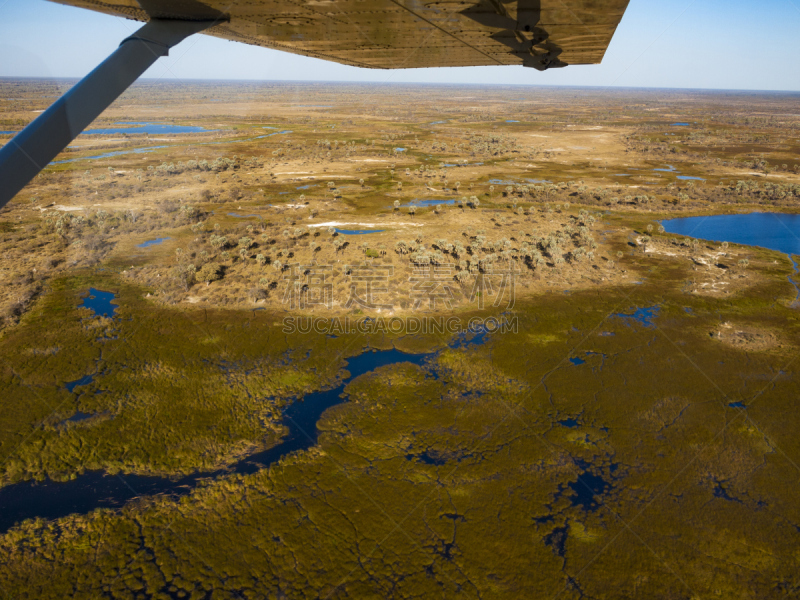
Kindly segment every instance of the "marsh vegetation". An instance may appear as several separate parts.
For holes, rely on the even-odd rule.
[[[796,360],[800,331],[792,254],[693,231],[670,234],[662,224],[673,218],[768,211],[795,214],[799,192],[800,121],[794,96],[511,88],[168,83],[136,85],[101,117],[95,128],[108,129],[121,122],[154,122],[203,130],[82,136],[52,165],[0,213],[2,331],[0,336],[0,508],[28,503],[26,518],[8,518],[0,540],[0,590],[19,598],[410,598],[421,597],[532,598],[787,598],[800,590]],[[453,316],[460,322],[502,314],[517,321],[517,332],[458,338],[446,334],[286,332],[284,316],[355,319]],[[1,82],[0,129],[17,130],[58,92],[57,82]],[[120,482],[127,495],[47,510],[40,500],[89,477]],[[374,302],[355,302],[370,281]]]

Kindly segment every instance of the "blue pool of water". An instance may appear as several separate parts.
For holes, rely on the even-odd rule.
[[[672,165],[667,165],[667,168],[657,168],[653,169],[654,171],[671,173],[676,174],[677,178],[677,179],[687,181],[685,180],[690,180],[705,181],[705,179],[698,177],[681,175],[677,175],[681,171],[679,171]]]
[[[659,307],[655,306],[654,307],[644,308],[636,308],[632,314],[618,313],[613,314],[612,316],[620,318],[624,320],[632,320],[646,327],[655,327],[653,320],[657,317],[660,311]]]
[[[299,190],[303,190],[310,189],[310,188],[317,187],[318,184],[308,184],[306,185],[300,186],[295,189]]]
[[[565,427],[570,428],[576,428],[579,426],[579,422],[576,419],[570,418],[567,419],[559,420],[559,424]]]
[[[134,122],[121,122],[116,124],[118,127],[91,129],[84,131],[82,135],[103,134],[152,134],[156,135],[167,134],[196,133],[210,131],[215,131],[196,126],[186,126],[156,123]]]
[[[335,228],[335,231],[340,234],[347,235],[362,235],[366,234],[379,233],[385,230],[351,230]]]
[[[92,310],[96,316],[106,316],[113,317],[118,307],[111,303],[116,296],[113,292],[105,292],[94,288],[90,288],[89,295],[85,298],[83,303],[78,307],[83,308],[88,308]]]
[[[403,207],[408,207],[412,206],[417,207],[432,207],[440,204],[443,205],[453,205],[457,203],[457,199],[443,199],[439,200],[433,199],[414,199],[407,203],[400,206]]]
[[[235,213],[231,212],[226,215],[238,218],[249,218],[253,217],[257,218],[262,219],[261,215],[255,214],[242,215]]]
[[[398,147],[394,149],[396,150],[394,151],[401,152],[405,152],[407,150],[406,148]]]
[[[151,153],[158,149],[168,148],[170,146],[156,146],[152,147],[142,148],[137,149],[109,152],[98,155],[75,158],[52,162],[51,164],[62,164],[71,163],[83,160],[94,160],[130,154],[136,154]]]
[[[720,215],[701,217],[690,217],[666,220],[661,222],[665,229],[669,233],[719,242],[728,242],[746,245],[758,246],[778,251],[787,254],[800,254],[800,215],[775,213],[751,213],[739,215]]]
[[[446,464],[447,462],[446,458],[438,456],[433,456],[427,451],[417,454],[410,454],[406,455],[406,460],[414,460],[423,464],[441,466]]]
[[[517,120],[507,120],[504,122],[509,123],[519,123],[519,121]]]
[[[71,422],[79,422],[90,418],[95,415],[91,413],[85,413],[77,411],[74,415],[68,418],[63,421],[64,423]]]
[[[568,360],[574,365],[578,365],[585,364],[586,361],[582,359],[577,357],[573,357]]]
[[[576,481],[570,482],[565,487],[562,483],[559,487],[559,491],[556,495],[556,499],[566,494],[568,499],[573,507],[580,507],[587,512],[594,512],[602,505],[602,497],[611,490],[612,486],[611,480],[598,473],[589,463],[580,459],[575,459],[575,465],[581,470]],[[612,476],[618,465],[612,464],[609,469]]]
[[[93,382],[94,378],[94,375],[88,375],[81,378],[64,384],[66,389],[70,392],[73,392],[76,387],[87,385]]]
[[[12,131],[0,131],[0,134],[4,134],[2,135],[9,134],[14,134],[18,132]]]
[[[675,122],[677,123],[673,123],[672,126],[690,126],[690,123],[686,122]]]
[[[162,238],[157,238],[152,240],[148,240],[142,243],[137,245],[136,247],[141,248],[145,248],[160,244],[172,238],[168,237],[164,237]]]
[[[255,139],[262,139],[268,137],[270,137],[276,135],[283,135],[292,133],[292,131],[288,130],[283,130],[285,131],[281,131],[268,134],[254,137],[255,138],[248,138],[248,140],[237,140],[240,141],[247,141]]]
[[[438,121],[432,122],[429,124],[443,124],[449,122],[445,120],[441,120],[443,121]]]
[[[734,408],[746,408],[745,404],[742,402],[732,402],[728,404],[729,407]]]
[[[493,179],[488,182],[494,185],[519,185],[521,183],[509,180]],[[535,184],[552,183],[548,180],[538,179],[527,179],[525,181],[528,183]]]

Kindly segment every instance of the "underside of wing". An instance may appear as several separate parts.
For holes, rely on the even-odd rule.
[[[578,64],[597,64],[601,61],[628,4],[628,0],[519,0],[508,2],[497,0],[464,1],[446,0],[153,0],[52,0],[57,2],[143,21],[154,18],[220,21],[204,33],[226,39],[361,67],[390,69],[403,68],[495,65],[525,65],[539,70]]]

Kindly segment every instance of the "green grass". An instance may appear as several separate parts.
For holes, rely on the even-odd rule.
[[[148,499],[117,512],[102,510],[56,522],[27,522],[0,538],[0,586],[15,597],[162,597],[182,591],[188,597],[253,598],[285,593],[288,597],[554,597],[623,597],[680,598],[776,598],[800,582],[793,524],[800,522],[791,460],[799,459],[796,368],[792,363],[800,337],[797,314],[773,299],[783,274],[776,269],[764,284],[725,301],[675,293],[675,284],[684,274],[664,268],[643,286],[538,298],[516,308],[521,334],[492,336],[486,345],[441,351],[428,369],[401,362],[363,375],[346,386],[347,401],[327,411],[321,419],[319,445],[253,475],[224,477],[180,500]],[[317,338],[285,340],[274,334],[274,315],[243,319],[242,313],[185,313],[147,306],[139,291],[118,287],[122,329],[150,315],[143,332],[131,331],[131,350],[76,343],[71,361],[56,353],[49,377],[33,359],[17,358],[13,368],[43,393],[62,379],[81,374],[101,354],[107,371],[95,385],[111,398],[113,389],[134,389],[138,402],[123,401],[113,430],[74,429],[112,465],[121,439],[153,470],[189,469],[198,465],[195,444],[184,444],[183,459],[164,462],[157,448],[180,439],[219,443],[228,457],[235,441],[252,440],[256,428],[243,413],[257,409],[244,394],[285,396],[332,381],[337,369],[336,354],[355,352],[363,343]],[[51,294],[19,330],[36,329],[37,345],[55,345],[84,331],[73,306],[86,281],[73,278]],[[788,345],[763,352],[743,352],[718,343],[708,335],[723,320],[780,330]],[[594,511],[571,505],[568,483],[578,484],[578,459],[613,484]],[[632,325],[610,314],[653,304],[661,307],[654,328]],[[70,434],[43,430],[36,447],[44,467],[51,448],[65,448]],[[65,326],[44,338],[36,323],[59,306]],[[225,441],[206,430],[216,418],[237,438]],[[563,528],[564,559],[547,542]],[[275,362],[288,350],[299,370]],[[238,367],[226,379],[217,367],[221,361]],[[159,433],[137,446],[135,437],[145,430]],[[733,401],[746,402],[746,416],[726,405]],[[557,421],[576,418],[582,426],[571,430]],[[735,501],[714,496],[719,483]],[[587,363],[575,367],[565,359],[581,355]],[[207,403],[192,398],[205,385]],[[431,340],[419,348],[441,348],[441,341]],[[439,464],[425,464],[423,453]]]

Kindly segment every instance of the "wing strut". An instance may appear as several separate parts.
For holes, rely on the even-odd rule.
[[[124,40],[115,52],[0,149],[0,209],[4,206],[137,79],[159,58],[168,55],[168,50],[191,35],[219,23],[219,21],[199,21],[152,19],[134,34]]]

